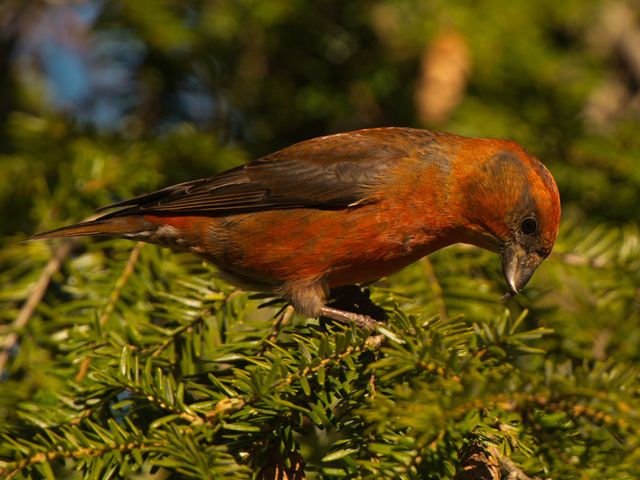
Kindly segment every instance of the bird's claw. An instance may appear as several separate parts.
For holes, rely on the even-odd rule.
[[[320,312],[321,315],[343,323],[353,324],[364,330],[371,332],[375,331],[377,326],[381,325],[381,323],[369,316],[360,314],[337,309],[335,308],[324,306]]]

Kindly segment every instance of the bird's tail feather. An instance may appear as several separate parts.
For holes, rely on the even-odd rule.
[[[99,235],[118,236],[132,235],[140,232],[143,228],[139,220],[134,217],[114,217],[116,218],[97,219],[63,227],[33,235],[30,239],[33,240],[81,236]]]

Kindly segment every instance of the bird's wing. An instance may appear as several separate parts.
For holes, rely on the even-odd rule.
[[[388,176],[389,168],[408,156],[407,149],[390,140],[395,135],[385,134],[385,128],[321,137],[299,143],[252,162],[211,177],[171,186],[155,192],[117,203],[101,209],[120,208],[106,216],[116,216],[136,214],[221,215],[279,209],[298,208],[340,209],[377,201],[374,189]]]

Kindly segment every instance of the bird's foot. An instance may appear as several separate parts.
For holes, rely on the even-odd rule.
[[[343,323],[352,324],[364,330],[371,332],[375,331],[376,327],[382,324],[368,315],[359,314],[330,307],[324,306],[319,313],[323,316]]]

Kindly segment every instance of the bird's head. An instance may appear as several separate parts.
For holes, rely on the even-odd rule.
[[[485,140],[480,151],[473,153],[474,159],[468,158],[463,169],[463,193],[467,225],[471,233],[469,242],[500,253],[502,260],[502,270],[506,281],[512,293],[516,294],[524,287],[540,264],[550,253],[557,237],[560,219],[560,199],[556,184],[551,174],[541,162],[514,143],[494,140]]]

